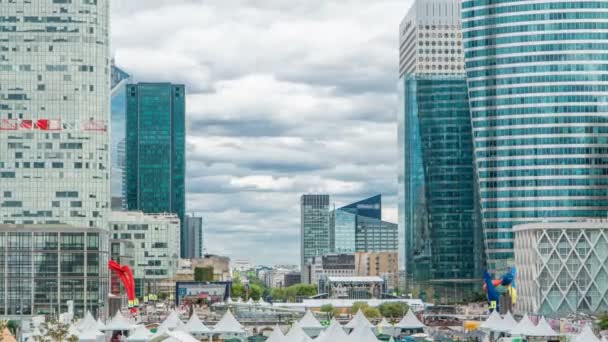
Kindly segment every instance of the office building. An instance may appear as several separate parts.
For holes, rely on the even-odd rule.
[[[147,214],[137,211],[121,211],[111,213],[109,224],[110,231],[113,240],[125,240],[133,242],[133,257],[134,261],[133,274],[135,281],[136,295],[141,296],[155,292],[160,280],[173,277],[178,267],[178,261],[180,257],[180,241],[179,230],[180,224],[179,217],[174,214]]]
[[[195,258],[200,258],[204,255],[203,238],[203,218],[192,215],[186,215],[185,220],[185,243],[186,251],[182,253],[184,258],[192,259]]]
[[[286,273],[284,276],[284,287],[289,287],[301,283],[301,273],[299,272],[289,272],[291,273]]]
[[[186,250],[185,216],[185,86],[166,83],[139,83],[127,85],[127,91],[126,186],[126,203],[128,210],[140,210],[146,213],[175,213],[180,219],[182,240],[179,248],[183,254]]]
[[[363,253],[356,253],[356,276],[375,276],[384,278],[387,289],[394,289],[398,288],[399,282],[399,263],[398,252]]]
[[[213,268],[213,280],[223,282],[232,281],[232,275],[230,265],[230,257],[209,254],[205,254],[202,258],[198,259],[192,259],[192,267],[194,271],[197,268]]]
[[[445,290],[454,295],[454,288],[460,288],[456,293],[459,297],[468,293],[480,281],[483,264],[483,243],[475,187],[476,187],[471,129],[465,77],[459,0],[417,0],[400,25],[400,63],[398,135],[400,160],[399,169],[399,222],[405,235],[404,250],[407,288],[423,288],[432,284],[440,295]]]
[[[327,255],[313,257],[309,259],[303,269],[306,279],[309,279],[308,284],[319,285],[319,281],[324,277],[334,276],[341,277],[351,277],[357,275],[356,262],[356,258],[355,254],[325,254]]]
[[[605,73],[608,68],[606,48],[608,20],[607,3],[603,1],[539,1],[516,3],[510,1],[490,2],[483,0],[463,0],[462,5],[462,23],[468,87],[483,226],[486,242],[488,267],[492,270],[501,270],[513,264],[513,225],[550,220],[562,221],[578,218],[605,217],[608,206],[606,195],[608,188],[608,141],[605,136],[608,131],[608,77]]]
[[[565,316],[572,313],[600,314],[608,311],[608,272],[605,267],[608,263],[608,222],[599,219],[594,221],[540,222],[513,226],[515,237],[515,264],[517,271],[517,281],[518,301],[515,310],[522,314],[526,313],[548,316]]]
[[[304,282],[309,283],[310,279],[306,276],[305,268],[306,262],[311,258],[329,253],[330,251],[330,200],[329,195],[323,195],[307,194],[301,196],[301,221],[300,240],[301,244],[300,248],[302,277]]]
[[[111,70],[111,135],[110,139],[111,143],[111,196],[114,198],[123,198],[125,194],[124,183],[125,151],[126,129],[126,85],[131,82],[131,76],[126,72],[116,65],[114,59],[112,59]]]
[[[101,236],[105,233],[110,203],[109,182],[109,139],[108,135],[109,107],[109,1],[59,4],[50,0],[2,2],[3,33],[0,38],[0,220],[3,236],[0,240],[0,248],[7,252],[2,257],[7,268],[3,273],[11,281],[0,281],[0,314],[25,315],[65,311],[67,299],[75,299],[76,316],[86,310],[101,313],[108,292],[106,267],[108,247]],[[89,257],[84,253],[89,243],[89,233],[95,249]],[[62,245],[74,250],[73,254],[63,253]]]

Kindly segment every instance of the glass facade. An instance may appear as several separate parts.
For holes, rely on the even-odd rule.
[[[332,234],[333,238],[332,247],[332,252],[337,253],[352,253],[356,252],[356,246],[355,242],[356,230],[357,225],[356,220],[357,215],[345,210],[338,209],[332,212]]]
[[[204,256],[203,222],[203,218],[192,215],[186,215],[185,219],[186,233],[187,238],[186,245],[186,251],[184,257],[188,259],[196,258],[200,258]]]
[[[184,230],[185,203],[185,90],[183,85],[175,85],[168,83],[141,83],[127,85],[127,127],[126,150],[127,159],[126,168],[126,202],[128,210],[140,210],[146,213],[176,213],[181,220],[181,250],[186,251],[185,244],[188,237]]]
[[[110,79],[109,62],[109,0],[73,2],[48,0],[4,1],[0,7],[0,136],[0,224],[67,224],[75,226],[105,228],[110,201],[109,192],[109,136],[108,132]]]
[[[301,263],[302,277],[304,282],[310,282],[309,276],[305,270],[306,262],[311,258],[317,256],[321,256],[329,253],[331,248],[330,243],[330,199],[329,195],[318,195],[309,194],[301,196],[301,235],[300,239],[301,245]]]
[[[464,0],[462,6],[462,19],[467,77],[482,218],[489,269],[500,270],[514,263],[512,225],[543,220],[563,220],[585,217],[605,217],[608,207],[605,198],[608,188],[608,141],[605,136],[608,119],[608,88],[606,43],[608,35],[601,30],[608,26],[608,9],[605,1],[536,1],[532,3],[516,1]]]
[[[75,316],[82,317],[87,310],[95,314],[101,314],[108,288],[108,271],[106,266],[108,259],[108,234],[106,230],[88,228],[82,229],[59,226],[19,226],[0,225],[0,316],[47,315],[67,312],[67,301],[74,300]]]
[[[125,190],[123,188],[124,183],[123,179],[124,173],[126,155],[124,150],[126,137],[126,84],[131,80],[131,76],[121,69],[112,63],[111,70],[111,164],[111,194],[112,198],[123,198]]]

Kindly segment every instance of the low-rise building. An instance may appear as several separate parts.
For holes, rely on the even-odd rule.
[[[377,276],[383,278],[388,289],[394,289],[398,288],[399,282],[399,260],[397,252],[379,252],[377,253],[356,253],[357,276]]]
[[[327,293],[330,299],[359,299],[364,300],[381,298],[382,294],[386,292],[386,286],[383,278],[377,277],[340,277],[330,276],[328,277],[322,277],[319,283],[319,293]]]
[[[219,281],[223,282],[232,280],[231,268],[230,267],[230,259],[229,257],[207,254],[203,258],[197,259],[192,259],[192,269],[194,270],[197,268],[213,268],[213,281]]]
[[[289,272],[291,273],[286,273],[284,276],[284,285],[285,287],[289,287],[301,283],[301,273],[299,272]]]
[[[121,212],[111,212],[109,223],[109,228],[114,240],[127,240],[133,242],[134,254],[134,262],[133,273],[135,281],[136,292],[138,296],[157,292],[157,284],[159,280],[173,277],[177,269],[180,252],[180,221],[176,214],[145,214],[139,211]]]
[[[517,271],[517,289],[518,301],[515,309],[521,313],[536,314],[547,316],[565,315],[574,312],[580,312],[592,314],[608,311],[608,269],[608,221],[598,220],[589,221],[551,222],[530,223],[515,226],[515,264]]]

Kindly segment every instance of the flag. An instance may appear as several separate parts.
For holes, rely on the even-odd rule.
[[[28,130],[33,128],[33,121],[31,120],[21,120],[20,127],[22,129],[28,129]]]

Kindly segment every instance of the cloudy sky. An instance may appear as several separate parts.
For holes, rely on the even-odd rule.
[[[337,207],[380,192],[383,196],[385,220],[397,222],[397,203],[396,93],[398,54],[398,23],[409,7],[410,0],[113,0],[113,51],[118,65],[134,75],[137,81],[165,81],[187,84],[188,151],[187,164],[188,211],[202,214],[204,218],[206,251],[264,264],[299,263],[299,196],[304,193],[329,193]]]

